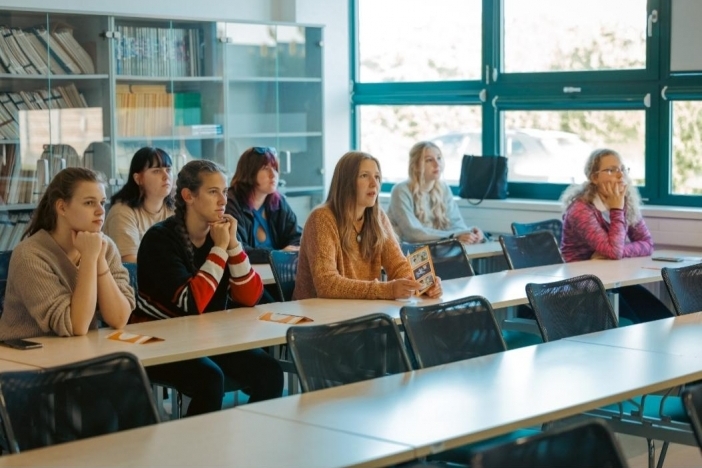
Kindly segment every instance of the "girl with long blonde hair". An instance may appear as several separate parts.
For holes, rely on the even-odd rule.
[[[403,242],[415,243],[426,242],[455,237],[465,244],[472,244],[485,240],[482,231],[476,227],[467,227],[461,215],[450,188],[441,178],[444,168],[443,156],[439,148],[433,142],[423,141],[417,143],[411,148],[408,174],[410,179],[395,185],[392,191],[388,214],[395,231]]]

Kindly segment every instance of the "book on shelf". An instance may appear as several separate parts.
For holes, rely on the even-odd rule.
[[[174,105],[174,120],[176,125],[197,125],[202,123],[201,112],[201,93],[191,92],[185,93],[174,93],[173,101]]]
[[[176,126],[175,130],[175,134],[181,136],[214,136],[223,134],[223,130],[222,125],[216,124],[200,124],[198,125],[184,125]]]
[[[6,32],[6,27],[0,27],[0,47],[3,51],[4,60],[8,61],[4,65],[7,69],[9,73],[14,74],[25,75],[29,73],[24,67],[24,61],[27,60],[26,57],[17,57],[16,42],[9,31]]]
[[[41,54],[38,54],[28,37],[29,36],[35,37],[31,32],[27,33],[18,28],[11,28],[10,31],[16,41],[18,47],[27,58],[36,71],[37,74],[48,75],[49,70],[46,62]]]
[[[85,49],[73,36],[73,28],[69,25],[65,23],[58,23],[53,26],[51,36],[56,42],[60,43],[63,48],[74,62],[80,69],[83,74],[95,74],[95,67],[92,59]]]
[[[29,29],[40,41],[43,47],[47,48],[50,57],[68,74],[80,74],[82,73],[80,68],[70,55],[56,40],[52,40],[52,37],[48,30],[43,26],[37,26]]]

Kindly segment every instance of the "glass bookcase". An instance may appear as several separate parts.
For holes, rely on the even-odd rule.
[[[9,231],[19,232],[49,181],[64,166],[85,166],[103,172],[109,182],[108,197],[126,181],[132,154],[142,146],[158,146],[172,154],[176,171],[191,159],[215,160],[233,174],[240,154],[250,146],[275,146],[281,161],[281,189],[290,197],[306,198],[306,208],[320,202],[324,183],[322,79],[322,28],[317,26],[282,25],[45,13],[0,9],[0,215],[0,250],[11,248],[20,239]]]

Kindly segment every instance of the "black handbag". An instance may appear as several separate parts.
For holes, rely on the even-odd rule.
[[[482,156],[465,155],[463,156],[459,190],[459,196],[468,200],[471,204],[475,205],[479,204],[485,199],[505,199],[507,196],[507,175],[508,171],[507,164],[507,158],[503,156]],[[476,203],[469,199],[478,199]]]

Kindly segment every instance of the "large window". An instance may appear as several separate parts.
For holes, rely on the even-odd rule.
[[[445,160],[445,177],[451,183],[457,183],[460,172],[463,154],[482,154],[480,106],[434,106],[430,105],[410,106],[391,106],[361,106],[359,122],[360,134],[360,149],[376,156],[381,161],[383,182],[397,182],[408,178],[409,149],[418,141],[427,140],[435,142],[442,150]]]
[[[673,103],[672,117],[673,127],[672,150],[673,156],[671,163],[672,167],[670,184],[671,190],[674,194],[688,195],[693,194],[702,195],[702,101],[679,101]]]
[[[508,157],[510,198],[557,199],[568,184],[584,181],[584,162],[593,149],[607,147],[618,151],[647,204],[702,206],[702,50],[683,38],[699,29],[691,17],[699,17],[699,3],[655,0],[615,0],[594,0],[586,2],[555,0],[350,0],[354,6],[354,66],[353,71],[354,145],[381,157],[386,182],[405,179],[409,146],[423,138],[439,143],[447,162],[446,179],[455,186],[460,177],[460,162],[463,154],[504,155]]]
[[[481,22],[481,0],[434,0],[430,2],[423,0],[360,0],[358,4],[358,57],[360,82],[442,81],[479,79],[481,75],[482,59]]]
[[[520,182],[578,183],[585,180],[584,165],[590,153],[597,148],[610,148],[618,151],[629,168],[632,179],[639,185],[643,185],[645,178],[645,113],[641,111],[568,111],[509,111],[504,113],[504,152],[508,157],[509,176],[511,181]]]
[[[542,0],[504,0],[504,72],[537,72],[632,69],[645,68],[646,62],[647,7],[646,0],[616,0],[616,8],[612,8],[612,0],[566,1]]]

